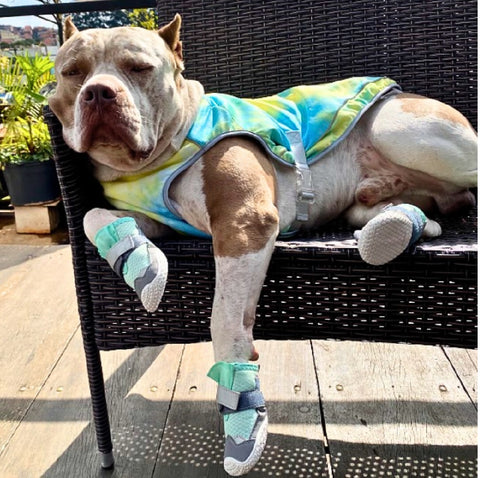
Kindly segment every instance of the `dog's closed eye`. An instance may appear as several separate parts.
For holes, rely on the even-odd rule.
[[[61,71],[61,75],[64,77],[72,77],[79,76],[83,74],[82,70],[76,61],[75,63],[71,62],[69,62],[71,63],[64,65],[64,66]]]
[[[77,76],[81,74],[80,70],[78,69],[72,68],[65,71],[62,71],[62,75],[65,76],[71,77],[73,76]]]
[[[154,66],[150,64],[144,63],[140,63],[142,64],[135,64],[131,66],[130,67],[130,71],[134,73],[146,73],[152,71],[154,68]]]

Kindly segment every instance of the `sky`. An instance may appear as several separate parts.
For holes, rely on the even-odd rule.
[[[53,28],[54,26],[52,23],[44,21],[34,16],[12,17],[1,17],[1,6],[0,8],[0,25],[11,25],[21,27],[28,25],[33,27],[38,26],[44,26]],[[0,0],[0,5],[11,6],[40,5],[34,0]],[[75,0],[63,0],[63,3],[68,3]]]

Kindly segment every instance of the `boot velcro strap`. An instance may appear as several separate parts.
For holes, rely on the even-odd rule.
[[[126,236],[113,245],[108,251],[105,258],[114,271],[121,277],[122,267],[131,252],[138,247],[143,244],[150,242],[143,234],[135,234]]]
[[[238,406],[239,401],[240,397],[240,392],[235,392],[237,391],[230,390],[218,384],[216,400],[220,407],[226,407],[235,411]]]
[[[236,392],[219,385],[217,392],[217,402],[219,406],[219,410],[221,414],[228,414],[251,409],[256,409],[265,406],[265,400],[262,393],[258,388],[254,390],[245,392]]]

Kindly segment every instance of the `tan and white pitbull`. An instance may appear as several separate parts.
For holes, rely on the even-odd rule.
[[[65,26],[65,41],[56,58],[57,89],[49,104],[62,123],[65,141],[76,151],[88,153],[92,160],[96,177],[101,181],[109,181],[124,176],[152,171],[172,156],[182,144],[195,117],[204,90],[200,83],[184,78],[179,15],[157,33],[131,27],[79,32],[68,19]],[[477,135],[465,117],[453,108],[432,99],[401,93],[377,102],[360,120],[346,139],[311,167],[315,199],[303,228],[318,227],[343,214],[356,229],[364,226],[390,203],[411,203],[427,211],[435,206],[445,214],[475,203],[469,188],[477,185]],[[257,303],[277,235],[296,219],[296,170],[270,160],[262,147],[249,138],[223,139],[177,178],[170,189],[171,198],[180,214],[188,223],[212,236],[216,270],[216,286],[211,322],[211,332],[216,362],[244,363],[258,358],[252,335]],[[94,209],[85,216],[85,232],[93,243],[98,230],[125,215],[134,216],[143,232],[150,237],[157,237],[167,232],[168,227],[133,212]],[[422,235],[432,238],[441,234],[440,225],[429,219]],[[254,461],[233,474],[244,473],[253,466]]]

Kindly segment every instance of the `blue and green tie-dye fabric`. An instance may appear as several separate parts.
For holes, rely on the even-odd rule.
[[[294,148],[290,143],[288,133],[297,131],[301,134],[306,157],[309,164],[317,161],[340,142],[350,131],[364,112],[378,99],[388,92],[400,88],[394,81],[384,77],[358,77],[326,84],[294,87],[270,97],[255,99],[242,99],[222,94],[207,94],[202,99],[197,116],[180,150],[158,168],[150,172],[103,183],[106,198],[117,208],[142,212],[182,233],[199,237],[209,237],[180,218],[168,196],[168,190],[175,177],[200,158],[202,154],[220,140],[229,135],[248,135],[258,140],[272,157],[286,164],[295,165]]]

